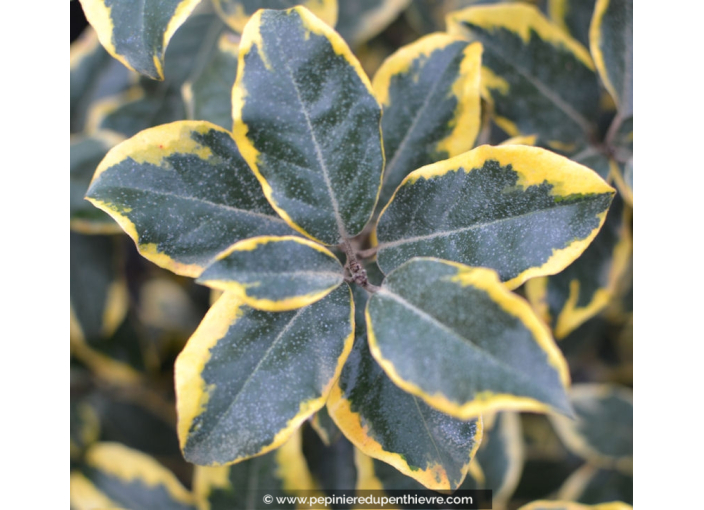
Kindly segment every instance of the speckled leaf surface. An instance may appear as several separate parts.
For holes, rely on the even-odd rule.
[[[207,467],[203,466],[196,466],[194,472],[193,490],[201,508],[212,510],[231,510],[237,508],[257,508],[262,494],[268,494],[272,496],[294,496],[300,491],[312,490],[314,486],[302,451],[301,434],[297,432],[277,450],[230,466]],[[276,508],[292,509],[297,506],[292,503],[284,503]]]
[[[101,43],[110,54],[129,68],[156,80],[164,80],[164,53],[173,35],[189,16],[201,0],[161,0],[157,2],[148,2],[132,0],[80,0],[87,19],[96,31]]]
[[[524,460],[524,449],[522,433],[522,427],[519,414],[510,412],[495,413],[495,418],[489,420],[485,415],[485,431],[481,446],[477,454],[477,459],[482,469],[485,480],[484,488],[492,490],[492,504],[495,509],[506,508],[519,482],[523,468]]]
[[[350,288],[343,285],[318,302],[295,311],[274,313],[254,310],[245,305],[232,293],[225,293],[211,309],[178,358],[175,370],[179,437],[185,458],[190,462],[200,465],[213,465],[233,463],[265,453],[283,444],[304,421],[324,405],[332,385],[338,376],[351,349],[353,340],[354,314]]]
[[[597,0],[548,0],[547,5],[547,9],[550,20],[567,32],[584,46],[589,48],[589,29],[595,6]]]
[[[89,200],[114,218],[132,238],[143,256],[160,266],[182,275],[197,277],[214,257],[238,240],[258,235],[285,235],[291,233],[290,228],[275,213],[266,201],[256,180],[242,158],[229,132],[207,122],[183,121],[146,130],[112,149],[99,166],[87,194]]]
[[[231,99],[231,92],[236,76],[238,51],[239,51],[238,37],[230,32],[221,33],[204,62],[200,64],[195,76],[191,75],[182,88],[183,97],[186,103],[187,115],[189,119],[209,121],[228,130],[232,130]]]
[[[355,47],[369,40],[384,30],[410,4],[412,0],[340,0],[338,19],[336,29],[350,46]]]
[[[619,112],[624,118],[633,115],[633,0],[597,0],[589,34],[590,40],[590,47],[594,61],[604,84],[618,105]]]
[[[210,264],[197,281],[212,288],[235,293],[248,305],[256,309],[275,312],[292,310],[306,306],[324,297],[343,283],[344,271],[342,265],[332,253],[318,244],[307,240],[295,237],[273,237],[269,236],[246,239],[237,243],[219,255],[214,262]]]
[[[86,234],[106,234],[122,232],[121,228],[107,215],[90,204],[85,198],[85,194],[97,167],[109,150],[123,140],[121,136],[108,132],[104,132],[89,136],[72,136],[70,147],[70,222],[71,230]]]
[[[564,270],[556,275],[529,280],[526,284],[526,293],[532,306],[552,329],[556,339],[562,339],[583,323],[603,310],[614,296],[618,283],[627,269],[633,247],[632,234],[629,226],[631,217],[630,210],[624,208],[623,200],[617,195],[611,206],[603,227],[592,243],[578,259]]]
[[[566,446],[574,453],[588,460],[596,466],[618,469],[626,473],[632,473],[633,465],[633,398],[631,390],[614,385],[582,384],[572,388],[570,400],[575,412],[576,420],[570,420],[555,416],[551,417],[553,424]]]
[[[365,496],[371,494],[365,491],[426,491],[427,488],[414,479],[405,475],[391,465],[366,455],[359,450],[356,450],[355,461],[358,473],[357,484],[358,495]],[[481,488],[483,484],[483,475],[478,465],[473,461],[472,468],[465,478],[463,487],[472,490]],[[397,508],[404,508],[402,504]],[[373,495],[378,496],[378,492]]]
[[[380,128],[381,109],[372,93],[371,85],[356,59],[339,35],[304,8],[298,7],[287,11],[261,10],[251,18],[243,34],[237,80],[233,92],[233,110],[235,139],[243,155],[258,178],[270,203],[293,228],[325,244],[338,244],[342,238],[357,235],[370,219],[380,188],[383,157]]]
[[[70,56],[70,115],[71,133],[77,133],[83,131],[85,123],[85,118],[90,106],[96,100],[119,93],[130,84],[134,75],[121,64],[110,56],[99,43],[96,32],[92,28],[87,27],[76,42],[71,43]]]
[[[432,256],[474,266],[493,268],[511,289],[530,278],[559,272],[577,258],[595,237],[601,226],[615,191],[590,169],[543,149],[524,146],[482,146],[462,155],[424,167],[410,174],[403,182],[382,214],[377,229],[379,267],[387,273],[414,256]]]
[[[399,267],[387,277],[381,288],[368,302],[366,313],[369,346],[374,357],[394,383],[439,410],[462,419],[476,417],[487,411],[502,409],[545,411],[552,410],[565,414],[571,413],[565,390],[569,382],[567,365],[549,332],[523,299],[511,293],[498,279],[494,271],[428,258],[416,258]]]
[[[153,510],[157,508],[167,510],[195,510],[195,500],[192,493],[186,490],[178,481],[175,475],[150,456],[116,443],[105,442],[95,444],[86,453],[85,464],[80,471],[72,471],[70,481],[70,497],[71,507],[80,510],[89,510],[97,508],[128,508],[132,510]]]
[[[517,1],[517,3],[472,7],[448,15],[448,31],[452,34],[463,35],[471,40],[481,42],[484,48],[482,59],[482,95],[493,105],[495,120],[510,136],[538,134],[545,137],[553,147],[558,148],[578,143],[595,131],[595,123],[599,102],[598,81],[592,60],[586,48],[544,17],[535,7]]]
[[[481,45],[468,43],[460,38],[436,32],[400,49],[386,60],[374,76],[373,85],[376,95],[383,107],[382,128],[386,161],[381,192],[377,208],[378,212],[386,205],[397,187],[409,173],[421,167],[462,153],[472,148],[480,126],[480,100],[479,85],[481,61]]]
[[[201,65],[205,65],[212,55],[224,26],[222,22],[213,14],[191,16],[175,35],[167,51],[164,65],[166,76],[163,81],[155,81],[145,77],[140,77],[136,84],[122,93],[112,97],[108,97],[92,106],[89,112],[88,127],[90,131],[97,129],[106,129],[121,133],[125,136],[130,137],[147,128],[180,120],[186,119],[186,107],[182,93],[182,87],[187,80],[193,77],[192,73]],[[220,106],[227,111],[227,101]]]
[[[227,24],[236,32],[241,33],[250,17],[259,9],[286,9],[291,8],[297,5],[302,5],[312,12],[316,16],[333,28],[337,22],[338,12],[338,0],[212,0],[216,11]]]
[[[458,488],[466,476],[469,465],[482,440],[482,419],[463,421],[444,414],[429,406],[421,399],[402,390],[387,376],[371,355],[368,346],[364,320],[361,316],[357,321],[357,333],[353,349],[337,383],[333,387],[327,405],[331,416],[348,439],[365,454],[388,463],[431,490],[454,490]],[[363,311],[367,300],[366,291],[360,289],[355,294],[355,309]]]

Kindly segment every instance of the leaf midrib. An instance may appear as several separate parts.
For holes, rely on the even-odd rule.
[[[404,299],[399,295],[390,290],[388,286],[382,286],[378,294],[389,297],[421,318],[448,333],[450,337],[459,340],[463,346],[470,345],[489,358],[498,365],[515,375],[522,387],[534,388],[530,375],[525,373],[516,367],[510,366],[500,359],[496,358],[494,354],[483,349],[475,344],[470,340],[433,316],[417,307]],[[535,397],[526,397],[531,398],[535,399]]]
[[[316,137],[309,114],[303,101],[298,84],[295,79],[287,59],[285,57],[283,61],[292,83],[302,112],[305,118],[306,122],[314,147],[318,163],[321,169],[328,194],[330,199],[338,229],[340,235],[343,240],[348,238],[347,232],[339,211],[339,205],[331,183],[327,167],[322,154],[322,151]],[[282,49],[282,41],[278,34],[276,34],[276,40],[280,52],[285,55]]]
[[[239,208],[226,204],[214,202],[200,198],[191,196],[181,195],[169,192],[147,188],[134,188],[122,186],[110,186],[110,189],[128,191],[132,192],[137,191],[145,193],[151,193],[163,196],[170,196],[175,198],[204,204],[218,208],[222,208],[244,214],[263,218],[275,222],[286,224],[284,220],[277,216],[275,216]],[[99,200],[97,197],[88,197]]]
[[[449,236],[494,225],[503,222],[515,220],[521,218],[529,217],[533,215],[539,214],[562,207],[572,207],[579,204],[575,203],[563,204],[558,203],[553,207],[535,210],[519,215],[511,216],[507,218],[502,218],[482,223],[478,223],[450,231],[435,232],[430,234],[399,239],[395,241],[383,242],[379,243],[378,251],[391,247],[402,245],[439,237],[449,237]]]

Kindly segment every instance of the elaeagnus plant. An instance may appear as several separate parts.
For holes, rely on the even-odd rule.
[[[222,292],[175,361],[178,442],[186,460],[199,466],[220,466],[199,474],[200,494],[213,495],[235,479],[233,473],[253,458],[280,466],[285,478],[301,425],[309,419],[324,441],[340,431],[358,450],[357,469],[378,478],[409,477],[425,487],[444,491],[481,486],[481,444],[485,428],[497,431],[490,446],[508,451],[520,430],[517,411],[557,414],[563,431],[581,410],[569,399],[570,369],[552,335],[563,336],[605,307],[628,260],[624,244],[628,207],[605,179],[627,189],[626,169],[632,135],[631,77],[600,34],[620,0],[597,1],[591,52],[533,7],[521,3],[474,7],[449,14],[447,32],[433,31],[388,56],[370,80],[344,39],[332,28],[338,16],[337,2],[308,1],[281,11],[256,7],[288,7],[295,2],[239,2],[216,0],[214,6],[224,23],[243,34],[235,52],[223,41],[221,60],[237,72],[230,100],[208,114],[144,129],[111,148],[97,166],[85,198],[112,217],[134,241],[141,256],[161,267]],[[83,5],[105,48],[124,64],[152,78],[164,78],[164,53],[171,37],[199,2],[166,2],[170,8],[147,2],[141,15],[117,3],[84,0]],[[610,129],[601,129],[599,75],[618,109]],[[139,42],[127,36],[120,16],[155,25]],[[180,81],[184,94],[203,98],[210,75]],[[588,258],[605,282],[594,281],[580,262],[593,246],[603,247]],[[498,504],[506,504],[515,481],[493,494]],[[500,145],[489,145],[500,131],[513,138]],[[349,17],[345,25],[350,34],[364,33]],[[386,9],[400,11],[407,3],[381,2]],[[513,292],[526,282],[529,301]]]

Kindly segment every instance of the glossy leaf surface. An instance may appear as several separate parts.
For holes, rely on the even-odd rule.
[[[569,376],[565,360],[543,324],[534,314],[526,302],[506,289],[492,270],[469,267],[436,259],[416,258],[401,266],[388,276],[381,288],[368,302],[366,314],[370,349],[374,357],[394,383],[437,409],[462,419],[476,417],[487,411],[501,409],[544,411],[551,409],[564,414],[571,413],[564,387],[569,384]]]
[[[233,294],[225,293],[211,309],[178,358],[176,364],[177,407],[179,416],[178,433],[184,455],[189,462],[201,465],[230,464],[265,453],[283,444],[304,421],[324,405],[333,382],[338,376],[352,346],[354,321],[353,306],[350,289],[345,284],[318,302],[295,311],[274,313],[258,311],[245,306]]]
[[[356,59],[339,35],[304,8],[298,7],[287,11],[260,11],[252,17],[243,34],[237,80],[233,92],[234,134],[240,150],[261,183],[265,194],[274,208],[296,230],[325,244],[338,244],[342,238],[357,235],[370,219],[379,191],[383,161],[380,128],[381,108],[372,94],[371,85]]]
[[[158,2],[136,2],[132,0],[80,0],[87,19],[96,31],[101,43],[110,54],[129,68],[156,80],[164,80],[164,54],[168,44],[175,32],[184,22],[201,0],[162,0]]]
[[[326,296],[343,282],[344,270],[337,258],[329,251],[316,243],[296,237],[257,237],[240,241],[219,255],[214,262],[207,267],[198,282],[213,288],[234,293],[248,305],[259,310],[272,311],[288,311],[306,306]]]
[[[414,256],[432,256],[473,266],[489,267],[497,271],[508,287],[515,288],[531,277],[557,273],[577,258],[595,237],[603,222],[614,192],[605,182],[589,169],[543,149],[523,146],[482,146],[460,156],[424,167],[412,173],[406,178],[381,216],[377,229],[378,249],[378,263],[386,274]]]
[[[132,238],[143,256],[160,266],[185,276],[198,276],[214,257],[238,240],[258,235],[284,235],[292,232],[290,228],[279,218],[266,201],[254,177],[241,156],[229,132],[207,122],[183,121],[146,130],[111,150],[98,168],[86,196],[92,203],[112,216]]]
[[[481,61],[481,44],[471,45],[459,38],[436,32],[400,49],[385,61],[374,76],[373,85],[377,97],[383,105],[382,125],[386,163],[378,209],[386,205],[397,187],[409,173],[425,165],[455,156],[472,148],[479,129],[480,119],[480,102],[479,85]]]

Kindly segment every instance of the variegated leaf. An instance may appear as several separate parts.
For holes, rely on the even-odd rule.
[[[87,19],[96,31],[101,43],[110,54],[129,68],[156,80],[164,80],[164,55],[169,42],[176,31],[184,22],[201,0],[162,0],[158,2],[136,2],[132,0],[80,0]]]
[[[291,233],[290,228],[279,218],[266,201],[256,180],[242,158],[229,132],[208,122],[182,121],[146,130],[112,149],[99,166],[87,194],[92,203],[112,216],[132,238],[143,256],[160,266],[182,275],[197,277],[215,256],[238,240],[258,235],[285,235]]]
[[[474,266],[488,267],[497,271],[508,287],[515,288],[531,277],[557,273],[574,261],[592,241],[600,229],[615,191],[590,169],[543,149],[524,146],[483,146],[462,155],[424,167],[412,173],[404,180],[382,214],[377,228],[378,263],[386,274],[414,256],[432,256]]]
[[[240,150],[259,180],[272,206],[293,228],[317,241],[336,246],[342,239],[358,234],[370,219],[379,193],[383,160],[380,127],[381,108],[372,94],[371,85],[356,59],[339,35],[302,6],[285,11],[259,10],[247,23],[240,46],[238,77],[233,90],[234,135]]]
[[[397,187],[408,174],[422,166],[458,155],[472,148],[480,126],[480,99],[479,95],[481,56],[481,45],[468,43],[459,38],[440,33],[435,33],[403,47],[387,59],[374,76],[373,85],[376,95],[383,107],[382,127],[386,161],[381,192],[377,208],[378,212],[386,205]]]
[[[263,312],[246,307],[234,294],[225,293],[211,309],[178,358],[175,367],[179,438],[186,460],[199,465],[218,465],[235,463],[271,451],[285,442],[303,422],[324,405],[333,383],[337,378],[352,347],[354,324],[354,312],[350,289],[345,284],[314,304],[289,312]]]
[[[546,328],[523,299],[513,294],[502,285],[494,271],[428,258],[414,258],[389,274],[381,288],[368,302],[366,313],[369,344],[372,354],[395,384],[439,410],[462,419],[472,418],[493,410],[528,410],[542,412],[551,410],[570,415],[570,408],[565,391],[569,381],[567,364]]]

